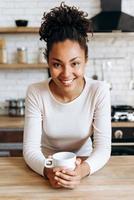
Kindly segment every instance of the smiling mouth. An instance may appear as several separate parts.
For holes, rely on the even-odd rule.
[[[66,86],[70,86],[72,83],[74,79],[69,79],[71,80],[60,80],[62,84]]]

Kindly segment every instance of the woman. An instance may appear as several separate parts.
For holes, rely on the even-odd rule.
[[[90,174],[90,175],[104,166],[109,159],[111,150],[111,127],[110,98],[108,86],[105,83],[87,78],[84,74],[85,65],[88,59],[87,34],[90,29],[90,22],[85,13],[74,7],[70,7],[62,3],[60,6],[53,9],[48,13],[44,13],[43,21],[39,31],[41,39],[46,42],[46,48],[45,55],[49,66],[51,77],[46,81],[33,84],[28,88],[26,100],[26,110],[24,134],[24,145],[23,152],[26,163],[36,172],[43,176],[47,177],[51,185],[55,188],[65,187],[66,188],[74,188],[80,183],[81,179]],[[45,158],[59,151],[71,151],[76,153],[77,157],[82,159],[77,159],[75,170],[72,171],[60,168],[49,169],[44,167]],[[92,143],[91,136],[93,136],[93,146]]]

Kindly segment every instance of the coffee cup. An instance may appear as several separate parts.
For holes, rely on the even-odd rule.
[[[53,153],[52,158],[46,158],[45,161],[45,167],[47,168],[60,167],[64,167],[66,169],[74,170],[76,166],[75,161],[76,163],[76,154],[72,152],[59,152],[54,154]]]

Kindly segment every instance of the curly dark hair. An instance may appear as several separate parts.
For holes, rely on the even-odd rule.
[[[46,48],[44,54],[46,59],[48,60],[49,52],[51,51],[53,43],[57,42],[66,41],[64,40],[69,39],[73,41],[77,41],[81,47],[85,50],[85,56],[87,60],[88,54],[88,49],[87,45],[88,37],[87,33],[92,31],[91,30],[91,23],[89,19],[87,18],[88,14],[85,12],[81,11],[77,8],[73,6],[72,7],[68,6],[63,2],[62,2],[60,6],[55,8],[51,9],[51,11],[47,13],[45,12],[43,16],[41,26],[39,30],[40,38],[40,40],[44,40],[46,43]]]

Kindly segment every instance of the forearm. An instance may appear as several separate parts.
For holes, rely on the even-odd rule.
[[[90,167],[88,163],[83,161],[87,159],[87,157],[78,157],[81,159],[82,163],[78,166],[77,167],[76,171],[80,174],[81,179],[89,175],[91,170],[90,171]]]
[[[90,175],[90,167],[88,163],[84,162],[81,164],[81,179],[89,175]]]
[[[24,135],[23,140],[23,155],[26,162],[29,166],[31,168],[36,172],[41,175],[43,175],[43,169],[45,161],[45,158],[41,150],[41,137],[42,133],[41,124],[41,119],[39,118],[29,117],[25,117]]]
[[[110,157],[111,153],[111,148],[110,146],[106,149],[104,148],[103,150],[101,147],[94,150],[88,159],[85,160],[85,161],[90,167],[90,171],[91,169],[90,174],[92,174],[94,173],[103,167],[108,161]]]

